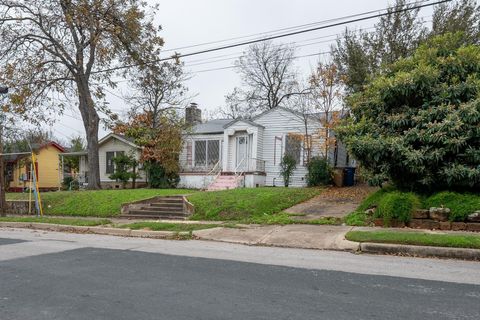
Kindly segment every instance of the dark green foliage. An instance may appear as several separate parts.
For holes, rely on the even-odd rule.
[[[463,32],[463,38],[466,44],[480,44],[480,6],[478,5],[476,0],[460,0],[448,3],[444,3],[437,6],[433,14],[432,29],[432,35],[440,35],[449,32]]]
[[[77,190],[79,189],[79,185],[78,180],[77,180],[70,176],[65,176],[62,182],[62,186],[63,190]]]
[[[282,177],[284,182],[284,186],[287,187],[289,186],[290,178],[296,168],[296,161],[294,157],[288,154],[285,154],[282,159],[281,163],[280,164],[280,173]]]
[[[428,208],[433,207],[445,207],[451,209],[451,213],[449,217],[450,221],[465,221],[468,215],[480,209],[480,194],[467,193],[447,192],[441,192],[431,196],[426,199],[424,203],[424,207]]]
[[[115,172],[108,177],[117,181],[122,182],[124,189],[131,178],[133,182],[137,179],[138,175],[136,172],[136,168],[138,163],[133,155],[120,154],[113,158],[113,162],[115,163]]]
[[[364,86],[372,76],[378,74],[382,65],[391,63],[401,58],[409,56],[418,46],[421,41],[425,39],[427,31],[419,17],[419,9],[403,10],[414,6],[417,4],[404,0],[396,0],[394,4],[387,10],[389,14],[380,18],[379,22],[375,24],[373,31],[351,30],[347,29],[343,35],[337,39],[337,43],[332,47],[333,59],[341,74],[345,79],[346,88],[348,92],[358,92],[362,90]]]
[[[307,182],[310,187],[314,186],[329,185],[332,181],[333,170],[326,158],[320,157],[313,157],[309,162],[307,167],[308,169],[307,178]]]
[[[420,207],[421,205],[420,199],[413,193],[392,192],[385,195],[379,202],[377,209],[375,213],[375,217],[379,218],[383,218],[385,225],[389,226],[392,220],[396,220],[406,222],[410,221],[412,214],[413,210]]]
[[[154,162],[150,162],[145,164],[145,168],[148,176],[148,184],[150,188],[156,188],[161,189],[170,188],[174,188],[177,186],[180,179],[178,173],[173,173],[167,174],[165,169],[158,163]]]
[[[387,200],[392,194],[401,195],[406,198],[405,202],[413,203],[417,207],[427,209],[431,207],[443,207],[448,208],[452,211],[449,217],[450,221],[465,221],[468,215],[480,209],[480,194],[476,193],[464,193],[445,191],[432,194],[428,196],[417,195],[410,193],[402,193],[390,187],[383,188],[371,194],[366,198],[362,202],[355,212],[348,215],[344,221],[349,225],[366,225],[370,223],[372,217],[364,213],[369,208],[377,207],[377,211],[375,215],[378,218],[383,218],[383,214],[382,210],[389,206],[393,208],[387,208],[387,211],[396,210],[392,206],[396,206],[395,201]],[[380,208],[381,204],[384,207]]]
[[[387,177],[400,188],[413,190],[428,191],[447,189],[480,189],[480,46],[461,46],[463,34],[448,34],[433,39],[418,49],[413,57],[401,60],[384,70],[383,74],[367,85],[364,91],[349,97],[353,117],[349,123],[337,128],[337,132],[341,140],[345,142],[353,155],[367,169],[380,178]]]

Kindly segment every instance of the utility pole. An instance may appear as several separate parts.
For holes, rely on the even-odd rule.
[[[7,209],[6,206],[6,199],[5,178],[4,174],[5,172],[3,152],[3,134],[5,121],[6,117],[4,112],[2,109],[0,116],[0,216],[6,216]],[[3,96],[9,93],[7,87],[0,86],[0,95]],[[2,107],[1,103],[0,107]]]

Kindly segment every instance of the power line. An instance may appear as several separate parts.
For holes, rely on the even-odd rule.
[[[235,37],[219,40],[190,45],[169,49],[162,50],[165,52],[174,52],[179,50],[198,47],[206,45],[221,43],[229,41],[255,37],[259,36],[272,35],[277,34],[283,31],[296,30],[321,24],[330,23],[341,20],[354,18],[360,16],[374,13],[383,11],[386,9],[379,9],[342,17],[329,19],[295,26],[276,29],[269,31],[258,33],[242,36]],[[407,6],[413,4],[425,3],[431,0],[420,0],[418,1],[414,1],[404,4]]]
[[[382,17],[391,14],[404,12],[419,9],[453,1],[454,0],[442,0],[436,2],[418,5],[407,8],[392,11],[349,20],[308,29],[291,32],[267,37],[224,46],[178,55],[166,58],[157,59],[141,63],[127,65],[92,71],[92,74],[96,74],[124,69],[159,62],[182,58],[218,51],[251,44],[286,37],[320,30],[367,20]],[[25,86],[36,82],[31,82],[29,83],[20,84],[14,87]],[[390,9],[389,7],[382,10],[377,10],[373,12],[378,12]],[[366,12],[355,15],[360,16],[370,12]],[[340,20],[346,17],[331,19],[332,20]],[[427,0],[419,2],[422,3],[427,2],[425,1]],[[204,73],[204,70],[200,71]]]
[[[101,73],[114,71],[159,62],[182,58],[201,54],[223,50],[247,45],[291,36],[311,32],[334,27],[343,25],[377,18],[396,13],[399,13],[414,10],[432,6],[453,1],[454,0],[442,0],[431,3],[409,7],[409,8],[400,9],[387,12],[349,20],[345,21],[312,28],[267,37],[228,45],[184,54],[181,54],[166,58],[157,59],[147,62],[115,67],[100,70],[92,71],[92,74],[96,74]]]

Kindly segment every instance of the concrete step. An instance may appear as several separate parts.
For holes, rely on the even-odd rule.
[[[126,219],[146,219],[165,220],[186,220],[187,216],[181,216],[161,215],[143,215],[137,214],[139,215],[120,215],[119,218]]]
[[[136,210],[132,210],[127,214],[132,215],[138,215],[136,214],[145,215],[180,215],[184,216],[185,214],[182,212],[178,212],[167,210],[160,210],[142,209],[138,209]]]
[[[173,208],[183,208],[183,202],[178,202],[180,203],[151,203],[150,206],[153,207]]]
[[[222,187],[211,187],[210,189],[210,187],[206,190],[209,191],[219,191],[226,190],[235,189],[235,187],[228,188]]]
[[[161,198],[157,200],[157,203],[178,203],[183,202],[183,198]]]
[[[139,210],[153,211],[158,212],[167,212],[178,213],[182,213],[183,215],[183,208],[178,208],[160,207],[155,207],[145,206],[147,207],[143,207]]]

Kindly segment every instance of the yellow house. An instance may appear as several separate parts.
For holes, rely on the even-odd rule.
[[[59,176],[60,165],[59,154],[64,152],[66,150],[56,142],[51,141],[45,144],[35,146],[31,146],[34,150],[36,159],[36,165],[39,189],[43,191],[53,190],[57,190],[61,187],[60,174]],[[12,158],[7,160],[7,177],[9,184],[9,191],[16,192],[20,192],[29,187],[29,183],[31,176],[31,156],[27,154]]]

